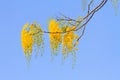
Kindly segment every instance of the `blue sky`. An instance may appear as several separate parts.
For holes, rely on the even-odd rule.
[[[0,80],[120,80],[120,30],[120,26],[119,28],[120,22],[120,14],[116,16],[114,15],[114,11],[112,6],[110,2],[109,2],[98,12],[95,15],[89,23],[88,23],[84,37],[81,39],[78,47],[79,49],[77,52],[77,58],[76,65],[74,69],[72,69],[72,60],[70,56],[64,63],[64,65],[61,65],[61,58],[62,58],[60,54],[51,62],[51,54],[49,46],[49,41],[48,36],[49,35],[45,34],[45,51],[43,56],[36,59],[33,54],[29,70],[26,63],[26,60],[21,46],[20,35],[21,30],[23,25],[27,22],[31,23],[35,20],[42,25],[43,29],[47,31],[48,20],[51,18],[55,18],[56,16],[60,16],[59,13],[62,13],[73,18],[77,18],[79,16],[84,14],[81,9],[81,1],[79,0],[18,0],[1,0],[0,3]],[[119,12],[120,13],[120,9]]]

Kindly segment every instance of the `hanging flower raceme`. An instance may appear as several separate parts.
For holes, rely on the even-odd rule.
[[[34,44],[35,45],[38,47],[43,46],[43,41],[42,37],[43,33],[41,28],[39,24],[33,23],[35,24],[30,24],[26,23],[23,27],[22,31],[21,32],[21,37],[22,47],[26,57],[29,63],[32,53]]]
[[[29,26],[30,30],[30,34],[34,35],[33,36],[32,39],[33,37],[34,46],[36,50],[36,56],[40,54],[40,52],[42,56],[43,52],[44,44],[43,37],[43,33],[42,29],[40,25],[36,23],[32,24]]]
[[[24,51],[25,55],[30,56],[32,52],[33,40],[32,36],[28,30],[27,29],[29,25],[28,23],[24,25],[21,33],[21,37],[22,47]]]
[[[59,26],[59,22],[54,21],[56,20],[51,20],[49,24],[49,31],[51,32],[55,32],[57,33],[51,33],[49,34],[50,40],[50,46],[52,50],[53,55],[54,54],[57,54],[57,52],[59,48],[59,46],[62,40],[62,35],[63,34],[59,33],[56,32],[61,32],[61,28]]]
[[[66,31],[70,31],[64,34],[62,44],[62,52],[64,56],[67,56],[69,52],[70,53],[74,53],[74,50],[76,50],[75,45],[77,38],[78,40],[78,35],[75,34],[74,31],[71,31],[69,30],[73,30],[77,28],[74,26],[70,27],[67,27]]]

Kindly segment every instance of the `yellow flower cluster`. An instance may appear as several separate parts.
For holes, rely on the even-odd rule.
[[[49,34],[50,40],[50,45],[52,49],[52,50],[54,54],[56,50],[57,51],[62,40],[62,34],[58,33],[51,33]],[[59,22],[54,21],[56,20],[51,20],[49,24],[49,31],[52,32],[61,32],[61,29],[59,27]]]
[[[53,53],[59,49],[59,45],[62,44],[62,51],[63,55],[67,55],[69,52],[73,53],[73,50],[77,50],[78,49],[74,47],[78,44],[76,44],[76,40],[78,39],[78,35],[75,34],[74,31],[71,31],[69,30],[74,30],[77,28],[74,26],[66,26],[60,27],[60,23],[54,20],[51,20],[49,24],[49,31],[52,32],[56,32],[56,33],[51,33],[49,34],[50,40],[50,46],[53,52],[51,53],[55,54]],[[57,33],[57,32],[67,32],[65,31],[70,31],[71,32],[63,33],[65,34]]]
[[[21,37],[22,47],[24,51],[25,55],[30,56],[32,52],[33,40],[32,36],[29,31],[26,30],[26,28],[30,25],[26,24],[23,26],[23,28],[21,33]]]
[[[66,33],[67,34],[64,34],[63,38],[62,47],[62,51],[63,55],[67,55],[70,51],[71,52],[76,49],[74,44],[78,37],[78,35],[77,35],[72,31],[69,30],[76,29],[76,27],[74,26],[71,27],[67,27],[66,31],[71,31]]]
[[[43,32],[40,25],[35,23],[31,25],[30,26],[30,31],[32,35],[33,33],[33,39],[35,47],[34,45],[35,48],[36,54],[36,56],[44,54],[43,53],[44,44],[43,37]]]
[[[21,37],[22,47],[26,56],[31,56],[32,52],[32,49],[34,44],[38,46],[41,46],[43,43],[42,37],[43,33],[41,28],[40,25],[36,24],[37,23],[31,24],[26,23],[23,27],[22,31],[21,32]]]
[[[39,44],[43,43],[43,38],[42,40],[43,32],[39,24],[38,25],[36,24],[31,24],[29,28],[30,28],[30,34],[34,35],[33,36],[34,44],[38,45],[36,46],[42,46]]]

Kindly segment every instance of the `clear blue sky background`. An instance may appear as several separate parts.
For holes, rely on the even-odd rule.
[[[49,35],[45,34],[45,49],[44,56],[36,58],[33,54],[29,70],[26,63],[26,60],[21,46],[20,35],[21,30],[23,25],[27,22],[31,23],[35,20],[39,23],[41,24],[45,31],[47,28],[49,18],[53,18],[56,16],[60,16],[59,13],[60,12],[64,14],[73,18],[76,18],[82,14],[83,14],[81,8],[81,1],[79,0],[0,0],[0,80],[120,80],[120,11],[117,17],[116,15],[115,17],[113,8],[110,2],[109,2],[97,13],[95,15],[92,20],[91,20],[87,26],[86,31],[84,36],[80,41],[78,48],[76,65],[74,69],[72,69],[72,64],[71,66],[72,60],[70,56],[64,63],[64,65],[61,65],[61,57],[60,53],[51,63],[51,54],[49,46],[49,41],[48,36]]]

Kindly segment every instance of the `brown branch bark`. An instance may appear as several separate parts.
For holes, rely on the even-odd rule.
[[[55,32],[43,31],[41,32],[45,33],[54,34],[60,33],[61,34],[73,31],[77,31],[80,30],[87,25],[87,23],[91,20],[95,13],[101,9],[106,3],[108,0],[103,0],[92,10],[90,10],[91,5],[93,1],[94,0],[91,0],[89,4],[88,5],[88,12],[85,17],[84,17],[82,22],[84,23],[81,25],[75,26],[78,28],[76,29],[72,29],[68,31],[60,32]],[[66,16],[62,14],[61,15],[65,18],[58,18],[55,20],[60,21],[71,21],[80,23],[81,21],[76,20]],[[81,36],[80,36],[78,40],[83,36],[85,30],[84,28]],[[42,31],[40,31],[39,31],[35,33],[36,34],[40,32]],[[33,34],[33,35],[34,35],[35,34]]]

